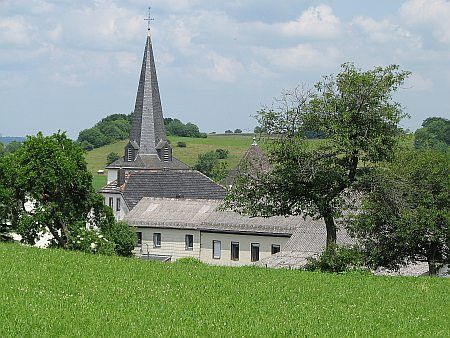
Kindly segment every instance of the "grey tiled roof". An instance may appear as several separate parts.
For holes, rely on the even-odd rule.
[[[260,234],[266,234],[282,236],[290,236],[298,227],[302,227],[303,218],[298,216],[289,217],[277,216],[268,218],[243,216],[233,211],[222,211],[216,210],[221,203],[221,200],[183,199],[153,198],[143,198],[129,214],[125,218],[130,224],[136,226],[166,228],[193,229],[206,231],[229,232]]]
[[[165,162],[160,160],[159,155],[144,155],[138,154],[136,160],[132,162],[125,161],[123,157],[120,158],[106,167],[106,169],[117,169],[121,168],[130,169],[179,169],[177,170],[189,169],[189,167],[184,163],[173,157],[172,156],[172,161]]]
[[[253,175],[259,172],[266,172],[270,170],[271,166],[266,156],[259,146],[254,142],[246,152],[244,156],[236,167],[230,171],[229,175],[224,179],[222,183],[227,186],[233,185],[237,177],[245,171],[250,174]]]
[[[178,197],[189,198],[222,200],[226,194],[226,189],[211,180],[211,179],[199,172],[194,170],[140,170],[138,171],[130,171],[126,183],[122,189],[123,196],[130,210],[144,197],[174,198]]]

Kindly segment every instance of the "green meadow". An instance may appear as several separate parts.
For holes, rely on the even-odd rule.
[[[229,155],[225,161],[229,169],[233,169],[238,163],[252,143],[253,135],[244,134],[240,135],[210,135],[206,138],[192,138],[172,136],[168,136],[173,148],[173,155],[178,159],[192,167],[197,161],[198,155],[221,148],[229,151]],[[94,176],[94,186],[97,190],[106,184],[106,175],[97,175],[97,170],[102,169],[106,166],[106,157],[111,152],[115,152],[122,156],[127,141],[120,141],[118,142],[95,149],[86,153],[86,157],[88,168]],[[179,141],[186,142],[186,148],[176,147]]]
[[[314,273],[291,270],[278,270],[250,267],[235,268],[212,266],[195,263],[163,263],[143,261],[135,258],[123,258],[94,255],[51,249],[46,250],[13,244],[0,244],[0,336],[93,336],[97,337],[114,336],[296,336],[448,336],[450,331],[450,280],[441,278],[376,277],[359,273],[337,274]]]

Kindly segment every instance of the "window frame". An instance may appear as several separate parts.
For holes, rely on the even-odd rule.
[[[251,243],[251,251],[250,249],[251,262],[256,262],[260,260],[260,243]],[[254,256],[254,248],[256,249],[257,247],[257,258],[255,261]]]
[[[212,258],[215,259],[221,259],[221,241],[219,240],[213,240],[212,243]],[[218,253],[217,255],[215,244],[218,243]]]
[[[233,261],[239,261],[240,257],[239,246],[239,242],[231,241],[230,250],[230,259]],[[236,255],[233,255],[234,254]]]
[[[142,247],[143,241],[143,235],[141,231],[136,231],[136,238],[137,236],[136,245],[138,247]]]
[[[156,248],[160,248],[161,246],[161,233],[155,232],[153,234],[153,247]]]
[[[194,235],[190,234],[186,234],[185,237],[185,250],[190,251],[192,251],[194,247]],[[191,244],[193,245],[189,246],[189,243],[188,238],[192,239],[191,240]]]
[[[114,205],[114,199],[113,197],[109,197],[109,199],[108,203],[109,207],[113,209]]]
[[[271,244],[271,254],[273,255],[281,251],[281,246],[278,244]],[[274,250],[276,247],[277,251],[275,253]]]
[[[116,211],[120,211],[121,209],[121,198],[116,198]]]

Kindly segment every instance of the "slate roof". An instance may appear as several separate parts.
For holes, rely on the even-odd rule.
[[[252,175],[256,174],[258,172],[266,172],[270,170],[271,166],[266,156],[256,142],[256,138],[254,138],[253,143],[244,155],[244,156],[236,167],[230,171],[229,175],[224,179],[222,183],[227,186],[232,186],[239,175],[246,172]]]
[[[174,198],[180,197],[187,198],[222,200],[226,195],[226,189],[213,181],[211,179],[199,172],[194,170],[139,170],[129,172],[126,182],[121,189],[125,201],[130,210],[134,208],[143,197]]]
[[[162,140],[166,140],[166,136],[160,95],[154,59],[150,31],[147,35],[146,44],[142,64],[133,117],[132,127],[130,134],[130,141],[136,141],[139,145],[139,154],[156,154],[155,146]]]
[[[190,168],[187,165],[176,158],[172,157],[172,161],[165,162],[160,160],[159,155],[146,155],[138,154],[138,155],[135,161],[129,162],[124,160],[123,156],[106,167],[106,169],[118,169],[122,168],[127,169],[167,169],[186,170]]]
[[[284,236],[291,236],[297,228],[304,226],[303,218],[299,216],[286,217],[280,216],[276,216],[268,218],[243,216],[233,211],[221,211],[217,210],[222,201],[218,200],[186,199],[151,198],[143,198],[129,214],[125,218],[131,225],[143,227],[173,228],[232,233],[245,233]]]

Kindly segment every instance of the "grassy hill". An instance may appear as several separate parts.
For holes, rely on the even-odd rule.
[[[378,277],[356,274],[335,275],[287,270],[277,270],[249,267],[231,268],[179,262],[171,264],[103,256],[97,256],[51,249],[45,250],[17,245],[18,244],[0,244],[0,336],[212,336],[410,336],[447,336],[450,331],[450,312],[448,312],[450,280],[435,278]]]
[[[208,138],[192,138],[172,136],[168,137],[171,142],[173,149],[173,155],[180,160],[190,166],[192,166],[196,163],[199,154],[220,148],[225,149],[229,151],[229,156],[225,161],[230,169],[234,168],[245,153],[252,143],[253,135],[208,135]],[[97,170],[105,168],[106,163],[106,157],[111,152],[115,152],[122,156],[127,141],[121,141],[87,152],[86,157],[88,168],[94,175],[94,187],[98,189],[106,184],[106,177],[96,175]],[[187,148],[180,148],[175,145],[180,141],[186,142]]]

